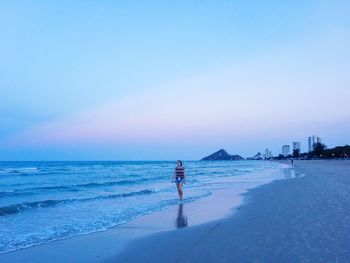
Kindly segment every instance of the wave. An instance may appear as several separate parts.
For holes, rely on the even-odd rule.
[[[25,195],[30,195],[30,193],[24,193],[26,194],[16,192],[14,191],[2,191],[4,192],[0,192],[0,197],[13,197]]]
[[[26,174],[37,173],[39,170],[39,168],[35,167],[24,167],[20,168],[5,168],[0,170],[0,173],[7,174]]]
[[[95,187],[112,186],[117,185],[130,185],[137,184],[141,182],[147,181],[150,179],[143,178],[145,179],[134,180],[130,180],[112,181],[99,183],[95,183],[79,184],[74,186],[78,187],[82,187],[86,188]]]
[[[20,239],[11,240],[10,242],[0,244],[0,255],[6,253],[17,250],[30,247],[34,245],[44,244],[52,241],[59,240],[69,237],[102,231],[128,222],[133,220],[141,216],[153,213],[164,209],[173,205],[178,205],[178,199],[174,198],[161,200],[158,204],[157,204],[149,209],[145,210],[142,209],[130,214],[130,213],[126,216],[121,216],[113,217],[113,220],[107,222],[105,221],[95,221],[93,225],[89,224],[89,225],[84,224],[67,228],[62,229],[54,233],[54,235],[50,235],[46,233],[43,235],[38,236],[31,235],[25,236]],[[206,193],[186,198],[185,203],[189,203],[197,200],[204,197],[210,196],[212,194],[210,192],[206,192]]]
[[[10,192],[0,192],[0,197],[5,197],[18,196],[22,194],[25,195],[32,195],[37,194],[36,192],[53,190],[62,191],[77,191],[81,190],[78,188],[93,188],[113,186],[128,185],[136,185],[146,181],[151,181],[156,179],[153,178],[141,178],[143,179],[134,180],[130,180],[112,181],[97,183],[97,182],[81,184],[62,186],[63,185],[49,186],[32,187],[17,189],[15,189]]]
[[[11,191],[6,191],[0,192],[0,197],[10,197],[25,196],[29,196],[39,194],[39,193],[35,191],[46,190],[62,190],[77,191],[79,190],[66,186],[49,186],[45,187],[35,187],[31,188],[15,189]]]
[[[151,194],[157,192],[156,190],[147,189],[134,192],[123,193],[110,195],[93,197],[90,198],[74,199],[48,200],[31,202],[27,202],[0,207],[0,216],[12,215],[15,214],[20,213],[27,210],[38,208],[42,208],[53,207],[60,204],[65,204],[74,203],[85,202],[104,199],[110,199],[123,198],[140,195],[146,195]]]

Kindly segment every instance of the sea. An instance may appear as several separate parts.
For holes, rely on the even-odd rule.
[[[69,162],[0,162],[0,254],[70,237],[109,229],[133,220],[141,216],[159,211],[178,204],[178,198],[175,185],[171,181],[176,162],[170,161],[80,161]],[[281,164],[270,162],[256,161],[184,161],[187,177],[187,183],[185,187],[185,202],[192,202],[210,196],[217,190],[224,189],[254,181],[263,183],[272,179],[252,176],[258,172],[270,169],[279,169]]]

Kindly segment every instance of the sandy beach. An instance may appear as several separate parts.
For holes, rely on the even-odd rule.
[[[232,200],[229,190],[221,193],[221,199],[204,199],[200,201],[173,207],[138,219],[124,226],[102,232],[75,237],[0,255],[0,262],[349,262],[350,256],[350,161],[298,161],[295,165],[295,170],[285,169],[287,180],[279,180],[250,190],[243,195],[244,203],[227,215],[227,207],[235,207],[240,200]],[[186,220],[190,222],[188,228]]]
[[[168,233],[164,233],[136,241],[129,245],[125,251],[107,262],[350,262],[350,161],[298,161],[296,165],[296,173],[303,176],[294,179],[277,181],[267,185],[254,189],[246,195],[246,204],[232,217],[201,226]]]

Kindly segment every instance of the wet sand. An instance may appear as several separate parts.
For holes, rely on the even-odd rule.
[[[107,262],[350,262],[350,161],[300,161],[295,163],[297,178],[277,181],[251,190],[245,196],[246,201],[236,214],[228,218],[196,227],[159,234],[132,242],[123,252]]]

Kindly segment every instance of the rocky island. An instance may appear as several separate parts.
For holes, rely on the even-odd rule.
[[[243,160],[245,159],[238,155],[233,155],[229,154],[226,150],[222,149],[220,149],[220,150],[208,156],[201,159],[203,161],[213,161],[230,160]]]

